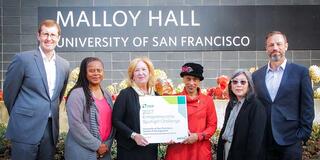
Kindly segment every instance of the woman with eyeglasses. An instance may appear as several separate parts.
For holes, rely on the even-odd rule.
[[[231,77],[231,79],[228,85],[228,90],[230,99],[226,109],[224,122],[223,127],[220,133],[218,144],[217,156],[217,160],[256,160],[264,158],[264,135],[267,119],[264,106],[262,104],[256,97],[252,80],[251,75],[248,71],[236,71]]]

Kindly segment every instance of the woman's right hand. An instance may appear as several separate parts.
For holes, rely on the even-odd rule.
[[[175,144],[176,142],[172,140],[171,140],[168,142],[164,144],[170,145],[171,144]]]
[[[142,146],[147,146],[149,144],[147,140],[140,134],[136,134],[133,138],[135,141],[137,145]]]
[[[102,156],[108,152],[109,152],[108,146],[106,144],[102,143],[102,145],[101,143],[98,149],[97,152],[101,157],[102,154]]]

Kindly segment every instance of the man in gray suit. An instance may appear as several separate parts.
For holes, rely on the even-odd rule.
[[[4,101],[10,116],[6,133],[6,137],[11,140],[12,146],[11,156],[12,160],[18,160],[22,159],[26,160],[43,159],[54,159],[55,147],[58,139],[59,131],[59,105],[62,99],[68,78],[69,70],[69,63],[64,59],[57,55],[54,50],[59,41],[61,32],[60,26],[53,20],[43,20],[39,26],[37,36],[39,43],[39,48],[35,50],[19,53],[15,55],[8,69],[4,83]]]

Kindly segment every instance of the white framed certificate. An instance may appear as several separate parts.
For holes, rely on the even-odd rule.
[[[187,113],[186,96],[143,96],[139,97],[140,105],[140,133],[146,138],[149,143],[166,143],[172,140],[176,142],[181,142],[188,137],[188,126]]]

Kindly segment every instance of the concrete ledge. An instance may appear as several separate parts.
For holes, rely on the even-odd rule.
[[[218,118],[218,128],[221,128],[224,120],[225,109],[228,102],[228,100],[214,100],[216,110]],[[59,118],[60,124],[60,132],[67,132],[68,130],[68,124],[66,112],[65,104],[63,101],[60,106],[60,120]],[[4,105],[3,101],[1,101],[0,104],[0,123],[7,123],[8,121],[8,116],[7,111]],[[314,122],[320,124],[320,99],[315,99],[315,117]]]

